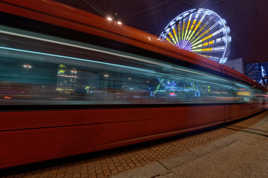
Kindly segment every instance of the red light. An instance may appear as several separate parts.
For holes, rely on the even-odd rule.
[[[7,100],[9,100],[13,98],[9,96],[8,96],[6,96],[2,97]]]
[[[175,96],[177,95],[173,92],[169,93],[170,96]]]

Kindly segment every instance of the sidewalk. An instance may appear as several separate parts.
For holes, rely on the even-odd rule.
[[[249,119],[249,120],[226,126],[225,129],[236,131],[235,133],[214,141],[206,145],[199,146],[184,152],[176,154],[169,158],[155,161],[142,167],[137,168],[120,173],[111,178],[176,178],[180,177],[185,178],[215,178],[213,177],[222,178],[230,177],[239,178],[263,178],[268,177],[268,112],[266,112]],[[249,125],[245,123],[255,119],[260,117],[264,117],[253,125],[247,126]]]

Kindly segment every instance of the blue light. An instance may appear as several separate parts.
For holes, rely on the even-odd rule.
[[[19,52],[33,54],[47,56],[59,58],[61,58],[73,60],[85,62],[90,63],[94,63],[103,65],[107,65],[111,66],[116,67],[127,69],[139,71],[150,73],[155,73],[154,71],[148,70],[143,69],[134,67],[127,66],[116,64],[109,63],[97,61],[86,59],[85,59],[74,57],[59,55],[47,53],[34,51],[28,50],[19,49],[6,47],[0,47],[0,49],[6,50]]]

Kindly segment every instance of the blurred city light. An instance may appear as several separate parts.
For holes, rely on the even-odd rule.
[[[117,23],[118,25],[122,25],[122,21],[118,20]]]
[[[106,19],[110,22],[114,21],[112,20],[114,19],[110,16],[107,16]]]
[[[22,67],[26,69],[31,69],[33,67],[29,64],[23,64]]]

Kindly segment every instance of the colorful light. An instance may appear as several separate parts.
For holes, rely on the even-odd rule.
[[[23,64],[22,67],[26,69],[32,69],[32,66],[29,64]]]
[[[175,92],[170,92],[169,95],[172,96],[176,96]]]
[[[180,14],[176,17],[165,27],[163,32],[161,33],[160,38],[166,40],[172,44],[180,48],[197,53],[214,61],[221,63],[225,63],[227,60],[230,52],[229,48],[230,48],[231,37],[229,36],[230,28],[226,25],[226,21],[223,19],[216,13],[210,10],[201,8],[199,9],[192,9],[188,11],[184,12]]]

